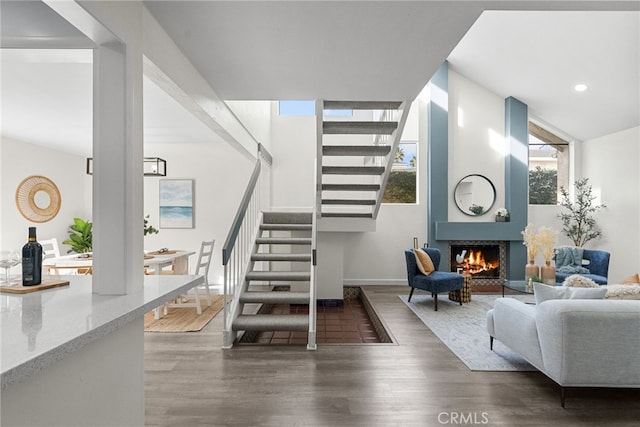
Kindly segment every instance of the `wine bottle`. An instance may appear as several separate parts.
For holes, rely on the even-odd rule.
[[[36,227],[29,227],[29,231],[28,242],[22,247],[22,282],[23,286],[32,286],[41,284],[42,266],[42,247],[36,240]]]

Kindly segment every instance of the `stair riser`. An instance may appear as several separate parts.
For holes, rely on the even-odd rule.
[[[391,135],[397,128],[397,122],[356,122],[352,121],[336,122],[325,121],[323,124],[323,134],[328,135],[342,134],[349,135]]]
[[[289,255],[271,254],[266,254],[266,256],[261,256],[261,254],[256,254],[251,257],[251,261],[258,262],[311,262],[311,256],[309,255],[298,256],[294,255],[288,256]]]
[[[312,213],[279,212],[263,212],[263,224],[312,224]]]
[[[258,331],[274,331],[278,330],[285,331],[296,330],[303,331],[308,330],[309,325],[308,316],[302,315],[241,315],[234,321],[233,330]]]
[[[272,244],[283,245],[311,245],[311,239],[303,239],[301,238],[297,239],[293,239],[263,238],[256,239],[256,243],[260,245],[268,245]]]
[[[327,100],[323,102],[324,109],[337,110],[397,110],[403,103],[399,101],[335,101]]]
[[[390,151],[390,146],[323,146],[323,156],[351,156],[349,157],[358,156],[386,156]]]
[[[322,166],[322,174],[333,175],[383,175],[385,168],[383,167],[353,167],[331,166]]]

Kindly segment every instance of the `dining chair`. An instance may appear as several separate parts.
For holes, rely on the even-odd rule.
[[[61,254],[60,253],[58,242],[56,238],[50,238],[52,239],[40,240],[39,242],[42,247],[43,258],[43,268],[46,268],[47,274],[58,274],[57,269],[52,265],[48,265],[44,263],[47,259],[55,258],[59,258]]]
[[[61,255],[59,245],[56,238],[52,238],[39,241],[43,250],[43,269],[46,269],[47,274],[52,275],[92,275],[92,266],[70,266],[65,265],[59,266],[55,264],[47,264],[47,260],[58,259]]]
[[[213,257],[213,250],[215,242],[215,238],[210,241],[202,241],[200,250],[195,268],[194,275],[204,275],[204,281],[203,286],[206,293],[207,307],[212,305],[210,286],[208,282],[208,274],[211,261]],[[198,286],[193,287],[195,302],[186,302],[185,294],[178,298],[175,302],[171,303],[165,304],[165,314],[166,316],[168,307],[195,307],[198,315],[202,314],[202,310],[200,302],[200,296],[198,290]]]

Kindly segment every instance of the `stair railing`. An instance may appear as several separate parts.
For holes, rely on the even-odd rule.
[[[222,262],[224,269],[224,285],[223,304],[224,314],[223,347],[230,348],[235,340],[235,333],[232,329],[233,320],[240,314],[239,294],[245,279],[256,237],[259,232],[262,213],[270,208],[271,204],[270,193],[270,167],[272,163],[272,157],[260,143],[258,149],[258,158],[248,184],[229,231],[222,250]]]
[[[317,219],[319,215],[317,204],[314,204],[312,216],[311,245],[311,264],[309,294],[310,294],[309,309],[309,328],[307,350],[314,350],[318,347],[316,346],[317,316],[317,274],[316,270],[317,262]],[[318,192],[317,178],[314,178],[314,187]],[[316,172],[317,167],[317,161],[314,160],[314,172]]]
[[[316,144],[316,150],[314,174],[315,191],[314,212],[321,216],[322,191],[322,174],[323,142],[324,103],[324,100],[317,98],[315,107],[316,117],[316,133],[317,137]]]
[[[396,129],[391,136],[392,136],[391,150],[387,156],[384,174],[382,176],[376,202],[373,213],[373,218],[376,219],[380,208],[386,185],[390,175],[393,164],[395,160],[395,154],[397,150],[408,115],[411,104],[411,101],[403,101],[397,112],[400,116],[397,120],[398,124]]]

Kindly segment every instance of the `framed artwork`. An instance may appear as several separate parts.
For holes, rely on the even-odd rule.
[[[159,182],[159,228],[194,228],[194,180],[190,179],[161,179]]]

